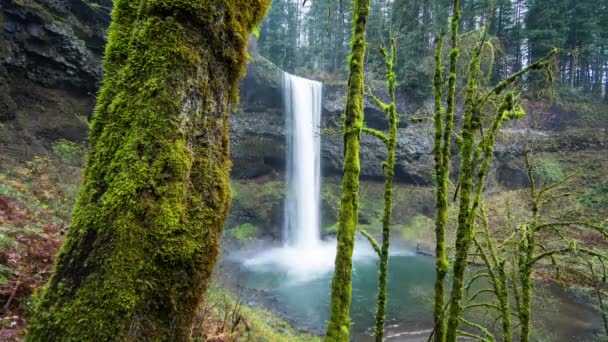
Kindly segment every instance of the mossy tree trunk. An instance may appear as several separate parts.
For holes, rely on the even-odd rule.
[[[565,182],[577,172],[571,174],[554,183],[549,185],[537,183],[534,176],[535,171],[530,159],[529,152],[524,154],[527,173],[530,184],[530,197],[531,217],[529,222],[520,226],[521,234],[517,242],[516,251],[517,268],[514,272],[517,276],[521,287],[518,291],[514,285],[514,289],[520,298],[517,302],[518,316],[520,320],[521,332],[521,342],[530,342],[532,328],[531,324],[532,310],[531,301],[533,290],[533,283],[532,276],[536,264],[547,258],[551,258],[551,263],[559,273],[560,264],[555,256],[572,254],[587,258],[597,258],[602,264],[608,260],[608,256],[603,250],[588,247],[578,239],[581,235],[590,233],[599,234],[598,238],[608,239],[608,231],[604,224],[596,224],[577,215],[575,220],[570,221],[562,217],[556,221],[553,217],[548,223],[542,212],[545,204],[554,202],[558,198],[570,195],[563,192]],[[548,238],[547,236],[552,230],[557,238]],[[588,231],[585,233],[581,233],[582,228]]]
[[[396,89],[397,85],[395,72],[393,70],[396,58],[396,45],[394,40],[391,40],[391,47],[390,58],[383,49],[383,52],[386,64],[387,74],[387,85],[391,98],[391,103],[387,105],[382,103],[385,109],[389,123],[389,129],[387,143],[387,158],[384,166],[385,176],[384,199],[384,206],[382,230],[382,240],[380,260],[379,279],[379,287],[376,317],[376,342],[382,342],[384,333],[384,324],[386,317],[387,287],[388,267],[390,236],[390,228],[392,213],[392,195],[393,191],[392,186],[395,173],[395,158],[397,143],[397,128],[398,122],[396,108]]]
[[[469,218],[472,214],[470,209],[471,195],[473,184],[474,169],[478,159],[473,159],[475,136],[475,128],[473,124],[473,116],[478,115],[477,110],[479,109],[475,100],[476,96],[477,82],[480,66],[480,58],[479,53],[482,43],[472,56],[469,66],[469,74],[466,91],[463,117],[462,138],[460,153],[461,157],[461,171],[458,182],[460,189],[459,196],[460,202],[459,206],[458,225],[456,233],[455,252],[456,253],[453,268],[453,276],[449,314],[447,324],[446,339],[450,342],[456,341],[461,316],[464,309],[461,302],[463,298],[466,264],[472,236],[472,227],[468,224]]]
[[[480,72],[481,54],[486,42],[484,33],[471,58],[464,103],[462,135],[458,137],[460,144],[461,170],[459,178],[459,211],[455,245],[455,252],[452,287],[450,294],[449,312],[447,320],[446,341],[455,342],[460,332],[459,328],[464,310],[462,302],[469,250],[475,234],[474,229],[476,223],[477,211],[482,203],[482,195],[488,170],[494,154],[494,146],[497,135],[504,122],[511,119],[521,119],[525,114],[521,107],[515,108],[516,97],[512,91],[505,94],[496,110],[494,119],[487,129],[483,129],[482,113],[485,106],[492,96],[499,96],[520,77],[533,70],[550,69],[552,59],[556,52],[552,51],[548,56],[511,75],[485,94],[477,91],[478,77]]]
[[[482,205],[480,205],[480,214],[482,222],[482,230],[480,235],[484,237],[483,242],[474,235],[473,240],[477,248],[478,253],[486,266],[486,274],[492,287],[492,291],[498,300],[498,307],[494,307],[492,302],[488,307],[493,307],[500,312],[500,318],[502,322],[502,341],[507,342],[512,342],[512,329],[508,278],[506,272],[506,261],[500,258],[499,251],[491,234],[490,231],[488,218]],[[489,291],[488,289],[481,289],[471,298],[475,298],[480,294]]]
[[[247,41],[249,33],[265,14],[269,0],[234,1],[117,0],[114,7],[104,63],[104,75],[90,135],[90,146],[84,174],[84,184],[73,212],[73,221],[28,331],[28,341],[66,341],[147,340],[188,341],[194,316],[210,281],[218,253],[220,236],[230,202],[228,117],[238,98],[238,83],[247,62]]]
[[[445,172],[442,155],[442,138],[444,129],[443,120],[442,91],[444,83],[442,75],[443,71],[441,58],[443,51],[443,36],[438,38],[435,60],[434,89],[435,104],[434,127],[435,125],[434,148],[435,173],[436,185],[436,209],[435,226],[436,248],[436,272],[433,315],[435,327],[434,330],[434,341],[441,342],[445,340],[445,331],[442,318],[445,304],[444,283],[448,268],[448,265],[445,248],[445,229],[447,221],[447,207],[448,203],[447,194],[447,181],[444,182]]]
[[[349,61],[349,74],[347,102],[345,110],[344,131],[344,157],[342,193],[339,214],[339,222],[337,238],[338,242],[334,273],[331,291],[331,311],[326,333],[325,341],[348,341],[350,330],[350,311],[352,284],[351,280],[352,266],[352,258],[355,234],[358,223],[360,161],[360,137],[363,125],[364,113],[364,75],[365,35],[367,20],[370,9],[370,0],[354,0],[353,5],[353,33],[351,43],[352,52]]]
[[[361,233],[368,239],[377,253],[380,261],[379,269],[375,340],[379,342],[383,341],[384,331],[384,325],[386,317],[387,289],[387,284],[390,240],[390,229],[393,203],[392,202],[394,171],[396,159],[398,117],[396,106],[396,90],[397,86],[396,75],[394,71],[394,67],[396,60],[396,42],[393,37],[389,54],[383,46],[380,50],[385,62],[386,70],[386,78],[387,88],[390,95],[391,102],[387,104],[370,93],[368,94],[374,101],[386,114],[388,122],[388,135],[383,132],[366,127],[363,128],[363,132],[379,138],[383,142],[387,149],[387,159],[382,163],[385,174],[384,195],[384,206],[382,224],[382,242],[380,246],[373,237],[363,229],[360,229]]]
[[[445,326],[444,313],[446,309],[445,304],[445,278],[447,274],[449,265],[447,258],[445,242],[447,221],[448,199],[447,187],[448,189],[451,151],[451,144],[455,104],[456,73],[458,54],[458,29],[460,16],[459,1],[455,0],[453,4],[454,11],[451,23],[452,50],[449,55],[450,61],[450,73],[448,77],[448,88],[447,103],[448,107],[445,113],[442,106],[443,88],[444,84],[442,56],[443,52],[443,33],[439,38],[437,42],[435,61],[434,86],[435,113],[434,118],[435,133],[434,138],[434,152],[436,187],[436,206],[437,210],[435,220],[436,254],[436,273],[434,303],[434,341],[439,342],[445,341]]]

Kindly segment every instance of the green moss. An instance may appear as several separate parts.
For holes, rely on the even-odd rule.
[[[588,207],[596,209],[608,208],[608,182],[604,183],[591,185],[584,194],[579,197],[580,203]]]
[[[339,216],[338,243],[334,274],[332,282],[330,318],[327,325],[325,340],[340,342],[349,340],[350,330],[350,308],[352,293],[351,275],[355,233],[358,226],[359,188],[360,164],[359,156],[360,146],[360,136],[363,125],[364,87],[364,76],[365,36],[367,18],[370,8],[370,0],[357,0],[352,2],[353,10],[353,32],[351,42],[351,55],[349,59],[349,72],[348,93],[344,119],[344,173]]]
[[[238,80],[244,71],[248,56],[246,51],[248,34],[264,15],[269,1],[232,2],[226,1],[156,0],[138,2],[117,0],[114,7],[104,63],[104,76],[92,125],[83,187],[73,212],[72,224],[28,331],[28,340],[167,340],[188,341],[193,319],[214,268],[219,249],[219,239],[230,202],[228,136],[228,115],[237,100]]]
[[[254,239],[256,236],[258,231],[257,227],[248,223],[243,224],[231,229],[226,232],[226,235],[231,238],[235,239],[241,242],[245,242]]]
[[[542,158],[536,161],[534,171],[536,177],[540,180],[549,184],[557,182],[563,179],[565,175],[560,164],[556,159],[550,158]]]
[[[248,326],[247,331],[240,335],[236,336],[230,336],[229,340],[233,341],[274,342],[312,342],[319,341],[318,337],[304,333],[299,332],[288,323],[269,310],[259,307],[252,307],[241,304],[238,308],[240,314],[243,320]],[[229,291],[225,289],[214,287],[209,292],[207,299],[207,307],[213,307],[213,315],[217,317],[219,321],[226,317],[226,308],[229,308],[228,313],[228,317],[232,316],[232,312],[238,299]]]
[[[400,231],[403,239],[408,241],[412,241],[418,238],[427,234],[427,232],[431,230],[434,225],[433,220],[423,215],[417,214],[419,215],[414,216],[409,224],[397,226]]]

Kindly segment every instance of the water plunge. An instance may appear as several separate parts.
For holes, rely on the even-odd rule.
[[[286,190],[282,246],[244,257],[241,283],[246,289],[253,290],[261,303],[280,312],[299,327],[322,335],[330,309],[330,289],[336,249],[336,240],[321,241],[320,234],[320,130],[322,83],[284,73],[282,77],[287,134]],[[431,298],[435,279],[434,259],[418,255],[406,248],[392,244],[389,267],[386,338],[392,341],[425,341],[433,326]],[[357,241],[353,257],[351,318],[352,322],[352,340],[357,341],[372,341],[377,288],[378,257],[366,240]],[[561,326],[569,326],[562,322]]]
[[[243,283],[249,289],[272,290],[268,295],[274,299],[269,301],[288,314],[291,319],[314,331],[320,331],[324,325],[329,311],[329,293],[336,251],[336,239],[325,241],[320,239],[320,135],[322,83],[283,73],[282,78],[287,133],[285,203],[282,246],[248,256],[243,263],[245,267]],[[400,300],[389,303],[389,314],[393,319],[405,307],[417,307],[407,311],[407,316],[399,314],[400,319],[417,320],[426,312],[430,312],[430,306],[420,294],[421,288],[431,288],[433,277],[433,260],[415,256],[412,252],[405,250],[390,253],[393,260],[389,293],[399,293]],[[373,325],[373,315],[369,312],[375,307],[375,291],[377,287],[377,256],[366,240],[360,242],[355,249],[353,257],[353,319],[359,332]],[[410,275],[415,273],[417,280],[410,279]],[[393,279],[395,275],[406,279]]]
[[[303,251],[317,248],[320,243],[319,225],[320,171],[320,131],[322,88],[322,83],[286,73],[283,73],[283,87],[287,130],[288,134],[287,145],[286,190],[284,233],[284,242],[290,246]]]
[[[332,271],[335,257],[335,242],[325,242],[320,239],[320,135],[322,91],[322,83],[283,72],[282,78],[287,134],[286,191],[283,230],[283,246],[266,251],[247,260],[245,266],[260,271],[281,269],[287,276],[289,281],[301,282],[311,280],[327,274]]]

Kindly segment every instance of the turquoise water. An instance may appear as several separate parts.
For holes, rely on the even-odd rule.
[[[321,331],[325,326],[329,312],[332,271],[328,270],[308,278],[295,277],[284,269],[268,263],[262,266],[248,267],[244,272],[241,284],[250,289],[267,293],[266,301],[290,320],[311,331]],[[389,267],[387,322],[396,321],[407,324],[408,331],[431,327],[432,307],[430,299],[434,285],[434,259],[418,255],[406,250],[390,256]],[[376,305],[378,268],[377,258],[370,253],[354,257],[353,270],[353,294],[351,312],[354,332],[362,332],[374,326],[374,317]]]
[[[331,244],[307,254],[287,248],[269,249],[246,258],[238,283],[257,295],[255,301],[275,311],[299,328],[315,333],[322,334],[328,320],[333,262],[335,250]],[[435,274],[434,267],[434,258],[418,255],[406,249],[396,250],[389,258],[388,298],[386,331],[388,336],[399,336],[388,340],[393,341],[425,341],[432,326],[432,309],[431,298],[433,294]],[[601,330],[601,321],[598,314],[588,305],[576,301],[562,290],[537,284],[534,314],[533,318],[536,336],[546,341],[592,341],[594,334]],[[353,259],[353,294],[351,312],[353,339],[357,341],[369,341],[375,324],[375,316],[377,289],[377,258],[370,249],[358,248]],[[403,336],[405,332],[420,332],[415,336]]]

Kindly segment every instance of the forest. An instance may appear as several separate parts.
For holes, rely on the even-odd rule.
[[[415,342],[497,341],[608,341],[608,1],[586,0],[2,0],[0,8],[0,341],[392,341]]]

